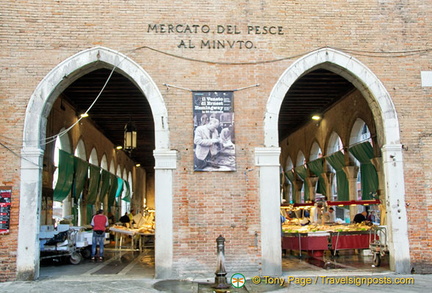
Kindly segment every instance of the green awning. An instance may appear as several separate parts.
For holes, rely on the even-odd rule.
[[[62,150],[59,150],[59,159],[58,174],[58,178],[55,189],[54,188],[53,200],[61,202],[67,197],[71,190],[74,176],[74,156]]]
[[[98,194],[98,190],[100,179],[100,174],[101,168],[97,166],[91,165],[90,166],[90,180],[88,192],[87,197],[87,204],[92,205],[96,203],[97,198]]]
[[[75,172],[72,190],[73,205],[72,206],[73,224],[76,225],[78,221],[78,217],[79,201],[82,192],[87,178],[89,163],[79,158],[74,157],[74,172]]]
[[[345,173],[342,168],[346,166],[345,165],[344,154],[340,151],[339,151],[327,157],[326,156],[326,161],[334,168],[336,172],[337,194],[337,200],[340,201],[348,201],[349,199],[349,187],[347,178]]]
[[[113,174],[110,174],[110,179],[111,183],[108,195],[108,211],[111,211],[111,208],[114,204],[116,196],[117,189],[118,183],[117,177]]]
[[[123,191],[123,186],[124,180],[118,177],[117,178],[117,185],[116,196],[115,196],[116,198],[120,197]]]
[[[87,219],[87,223],[90,224],[93,216],[94,216],[94,205],[92,204],[88,204],[86,205]]]
[[[131,194],[129,182],[128,181],[124,181],[126,188],[126,192],[125,196],[121,199],[127,202],[130,202],[131,198]]]
[[[308,162],[307,165],[312,172],[313,173],[318,177],[317,192],[321,194],[326,195],[325,181],[323,177],[322,178],[322,174],[324,171],[324,167],[323,162],[324,162],[323,158],[318,158],[318,159]]]
[[[102,169],[100,181],[99,200],[100,202],[104,202],[105,197],[109,189],[110,185],[110,173],[107,171],[103,169]]]
[[[295,175],[291,170],[286,172],[285,171],[285,175],[286,179],[290,181],[291,182],[292,198],[292,202],[294,203],[296,202],[295,197],[295,185],[294,183],[295,179]]]
[[[74,168],[75,172],[74,185],[74,198],[78,200],[82,192],[87,178],[88,172],[89,163],[79,158],[75,157],[74,158]]]
[[[306,167],[304,165],[300,165],[302,166],[295,167],[295,171],[304,182],[304,200],[305,202],[310,200],[310,194],[307,182],[306,183],[306,179],[308,175]]]
[[[376,193],[378,189],[378,175],[375,167],[370,160],[374,158],[373,149],[371,143],[367,141],[362,143],[355,145],[349,148],[350,153],[360,162],[361,185],[362,193],[362,200],[368,200],[373,199],[372,194]]]

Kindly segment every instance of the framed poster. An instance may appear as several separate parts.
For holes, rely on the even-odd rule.
[[[0,234],[5,234],[9,233],[10,215],[11,202],[11,198],[12,188],[7,186],[1,186],[0,189]]]
[[[236,171],[234,119],[233,102],[233,91],[193,91],[193,98],[194,144],[194,171]]]

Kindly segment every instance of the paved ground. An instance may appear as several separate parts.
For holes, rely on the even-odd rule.
[[[213,288],[214,278],[195,280],[154,280],[154,254],[152,250],[147,250],[141,253],[129,251],[119,252],[108,248],[106,252],[106,259],[100,263],[85,259],[78,265],[73,265],[63,262],[50,262],[41,265],[40,277],[37,281],[27,282],[8,282],[0,283],[0,292],[41,292],[45,293],[56,292],[65,293],[110,292],[160,292],[191,293],[228,292],[233,293],[248,292],[252,293],[271,292],[366,292],[376,291],[397,293],[398,292],[429,292],[432,281],[432,275],[397,275],[389,271],[385,258],[382,267],[378,268],[372,267],[369,259],[358,255],[342,255],[327,266],[317,263],[310,262],[291,256],[283,257],[283,267],[284,273],[282,278],[268,277],[247,276],[245,286],[241,288],[232,287],[219,291]],[[229,283],[233,273],[229,273],[226,277]]]
[[[228,292],[328,292],[334,293],[337,292],[372,292],[376,291],[397,293],[418,292],[429,292],[432,280],[432,275],[406,275],[383,274],[379,275],[373,275],[361,276],[357,275],[347,276],[296,275],[284,276],[283,278],[285,282],[284,286],[275,285],[271,286],[262,284],[254,286],[249,278],[246,282],[246,286],[240,289],[231,288],[219,291],[212,289],[210,285],[201,285],[200,282],[205,283],[205,280],[192,282],[188,281],[168,280],[143,279],[130,278],[127,276],[92,276],[75,278],[71,277],[65,277],[53,279],[48,278],[31,282],[10,282],[0,283],[0,292],[41,292],[45,293],[50,292],[72,293],[101,292],[170,292],[183,293]],[[373,283],[370,285],[360,283],[363,281]],[[287,280],[291,280],[292,284],[286,284]],[[395,284],[395,282],[404,283],[410,284]],[[352,284],[343,284],[343,282],[347,283],[351,282]]]

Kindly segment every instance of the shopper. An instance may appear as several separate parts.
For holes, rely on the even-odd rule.
[[[99,259],[103,261],[104,253],[104,247],[105,231],[109,224],[108,218],[104,215],[103,216],[103,211],[102,209],[97,211],[96,215],[92,218],[91,225],[93,228],[92,244],[92,248],[91,259],[95,260],[97,245],[99,246]]]

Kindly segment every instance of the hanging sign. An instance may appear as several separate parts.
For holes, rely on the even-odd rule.
[[[3,186],[1,187],[0,188],[0,234],[5,234],[9,233],[10,215],[11,199],[11,195],[12,191],[11,187]]]
[[[193,109],[194,131],[194,171],[236,171],[235,148],[234,123],[233,98],[233,91],[193,91]]]

